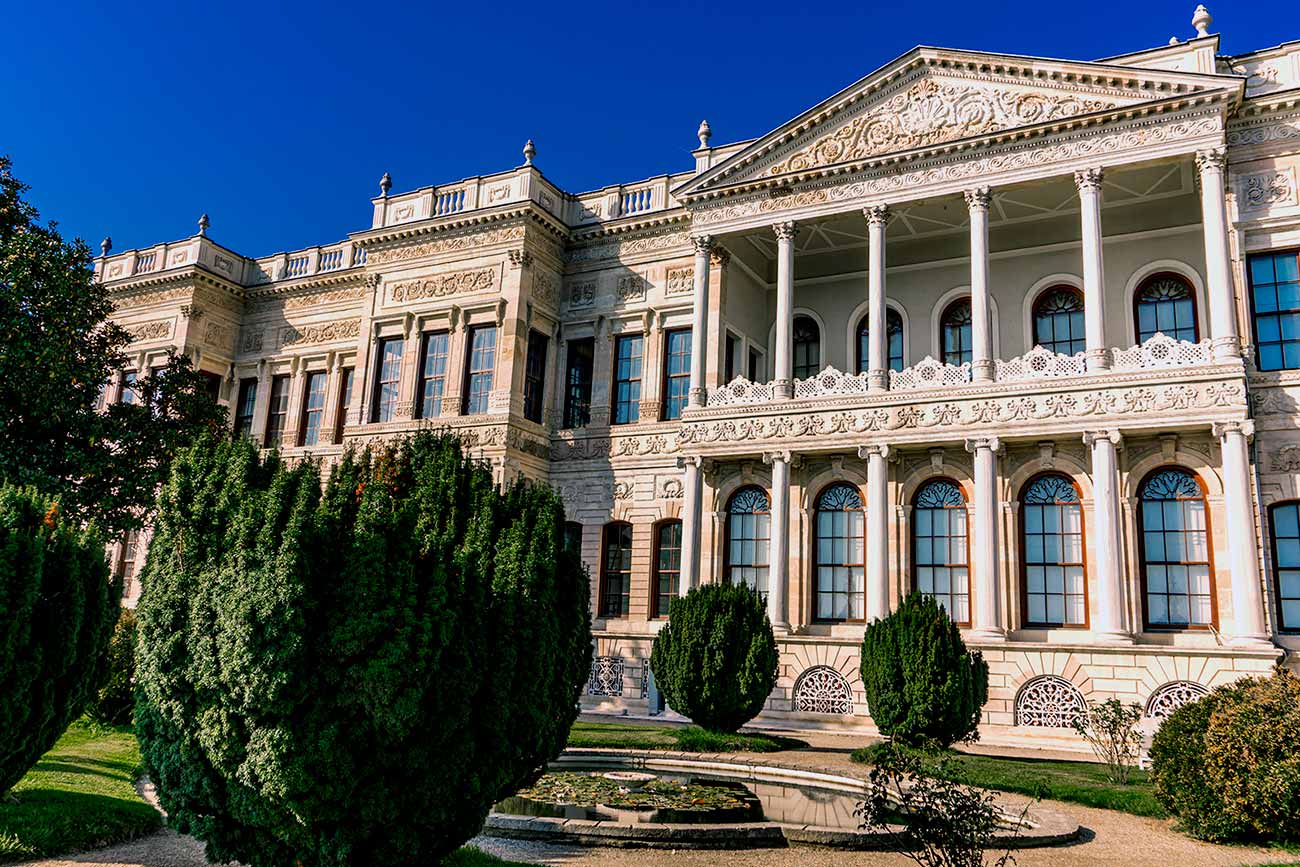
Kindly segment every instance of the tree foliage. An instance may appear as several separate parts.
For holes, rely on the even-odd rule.
[[[26,187],[11,175],[9,159],[0,155],[0,478],[57,496],[68,516],[95,523],[111,534],[141,526],[176,449],[200,431],[225,425],[225,411],[210,397],[208,381],[182,356],[173,356],[155,372],[139,371],[136,404],[111,406],[106,413],[95,411],[103,387],[126,362],[123,351],[130,341],[127,331],[110,319],[114,304],[105,286],[94,278],[90,249],[80,239],[65,242],[54,223],[41,225],[37,210],[22,198]]]
[[[123,607],[108,645],[103,682],[87,710],[90,716],[103,723],[110,725],[127,725],[131,723],[135,704],[134,687],[135,661],[135,650],[138,634],[135,611]]]
[[[22,489],[0,484],[0,795],[8,791],[54,743],[92,698],[103,674],[104,652],[116,620],[118,589],[110,579],[99,534],[64,518],[57,502],[30,489]]]
[[[1103,702],[1088,702],[1087,711],[1071,721],[1071,727],[1088,742],[1095,755],[1106,767],[1109,779],[1116,784],[1125,785],[1129,781],[1131,770],[1138,762],[1143,741],[1142,732],[1138,727],[1143,714],[1141,706],[1134,703],[1124,703],[1113,697]]]
[[[261,867],[434,864],[478,831],[492,803],[530,781],[563,747],[590,664],[591,645],[587,579],[579,560],[563,545],[563,505],[550,489],[521,482],[501,492],[486,468],[465,458],[455,437],[424,433],[375,455],[347,456],[322,487],[318,468],[308,462],[289,467],[244,441],[203,442],[182,451],[162,492],[139,605],[137,728],[146,762],[172,826],[205,840],[209,858]]]
[[[745,585],[723,584],[702,585],[670,603],[669,622],[659,631],[652,648],[651,669],[668,705],[705,729],[733,733],[759,713],[776,683],[778,654],[775,637],[760,596]]]
[[[935,598],[919,593],[910,594],[891,615],[867,625],[861,649],[861,675],[869,711],[881,733],[905,745],[947,747],[956,742],[974,738],[988,691],[988,666],[978,651],[968,651],[957,627]]]

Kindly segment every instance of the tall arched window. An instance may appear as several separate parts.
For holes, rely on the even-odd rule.
[[[1137,339],[1141,344],[1159,332],[1175,339],[1195,342],[1199,340],[1194,290],[1183,277],[1170,273],[1159,273],[1146,278],[1136,291],[1134,298],[1134,310]]]
[[[1022,537],[1025,620],[1029,626],[1080,626],[1086,624],[1086,609],[1082,514],[1079,495],[1072,481],[1060,474],[1039,476],[1028,484],[1021,495]]]
[[[941,361],[948,364],[958,365],[972,361],[972,325],[973,321],[970,298],[966,297],[955,300],[944,310],[940,322]]]
[[[766,492],[756,487],[746,487],[735,493],[728,504],[726,567],[726,581],[743,584],[759,591],[765,600],[768,588],[768,561],[770,534],[770,502]]]
[[[1086,345],[1083,295],[1079,290],[1070,286],[1057,286],[1042,292],[1035,301],[1033,311],[1033,343],[1060,354],[1071,355],[1085,351]]]
[[[959,487],[951,480],[939,479],[926,483],[918,492],[914,500],[912,529],[915,589],[935,597],[945,608],[953,621],[966,626],[970,619],[968,532],[965,499]]]
[[[671,601],[677,593],[680,576],[681,562],[682,522],[678,520],[665,520],[655,527],[655,548],[651,604],[652,606],[651,617],[664,617],[668,615]]]
[[[1141,535],[1142,572],[1147,627],[1161,629],[1211,625],[1214,621],[1213,580],[1205,498],[1200,482],[1190,473],[1180,468],[1163,468],[1146,478],[1140,489],[1139,531]]]
[[[612,522],[605,526],[603,535],[600,604],[600,616],[608,618],[626,617],[629,613],[632,566],[632,526],[624,522]]]
[[[900,372],[904,367],[903,348],[903,322],[900,314],[892,308],[886,309],[887,350],[887,368]],[[857,373],[866,373],[869,368],[869,315],[864,315],[860,320],[857,327]]]
[[[792,341],[793,345],[793,376],[797,379],[808,379],[820,372],[820,330],[815,320],[807,316],[795,316],[793,323]]]
[[[864,620],[864,511],[859,491],[852,484],[836,483],[825,489],[817,500],[815,525],[816,589],[816,617],[821,621]]]
[[[1274,574],[1277,591],[1280,629],[1290,632],[1300,630],[1300,502],[1292,501],[1274,505],[1271,509],[1271,520]]]

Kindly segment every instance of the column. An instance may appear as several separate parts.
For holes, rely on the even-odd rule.
[[[704,407],[707,397],[705,374],[707,354],[707,327],[710,255],[714,242],[710,235],[692,237],[695,252],[693,270],[694,287],[691,341],[691,373],[688,404],[692,407]]]
[[[663,394],[664,374],[663,319],[652,308],[642,314],[643,334],[641,399],[639,403],[639,419],[646,421],[660,421],[663,415],[665,395]],[[692,371],[695,365],[692,356]]]
[[[965,441],[966,450],[974,455],[975,484],[974,525],[972,537],[969,542],[973,569],[971,593],[973,606],[972,619],[972,634],[975,639],[985,641],[1005,641],[1005,632],[1000,611],[1000,591],[998,577],[998,521],[997,456],[1002,447],[998,437],[970,438]]]
[[[866,525],[866,555],[865,618],[868,623],[888,616],[890,609],[888,566],[889,541],[888,520],[888,473],[887,462],[891,448],[883,443],[859,447],[859,457],[867,460],[867,497],[865,521]]]
[[[794,257],[794,241],[796,234],[796,223],[783,221],[772,226],[778,240],[778,273],[773,386],[775,399],[787,401],[793,394],[792,349]]]
[[[1091,629],[1097,641],[1110,644],[1133,644],[1133,634],[1126,628],[1121,558],[1120,511],[1117,452],[1122,440],[1119,430],[1087,431],[1083,436],[1083,443],[1090,449],[1093,492],[1093,509],[1090,528],[1094,546],[1091,563],[1094,591],[1089,597]]]
[[[691,589],[699,584],[701,539],[703,515],[703,482],[702,459],[697,456],[678,458],[678,466],[684,470],[684,483],[682,521],[682,533],[678,595],[685,596]]]
[[[1254,421],[1247,421],[1215,423],[1212,431],[1220,441],[1224,479],[1224,504],[1227,515],[1233,616],[1230,633],[1230,643],[1235,646],[1272,648],[1264,617],[1264,607],[1254,514],[1248,442],[1254,433]]]
[[[299,446],[303,406],[305,399],[305,381],[307,373],[305,369],[305,364],[301,357],[295,357],[291,364],[291,374],[289,382],[289,397],[285,425],[282,436],[281,449]]]
[[[868,362],[868,391],[877,392],[886,390],[888,386],[888,334],[885,299],[885,229],[888,216],[888,206],[876,205],[863,209],[868,223],[868,320],[869,341]]]
[[[771,485],[768,599],[769,618],[774,629],[789,630],[787,599],[788,590],[789,494],[791,453],[786,451],[764,453],[763,460],[771,466]]]
[[[972,379],[977,382],[992,380],[994,371],[988,277],[988,209],[992,194],[987,186],[964,192],[969,211],[970,235],[972,337]]]
[[[1220,148],[1196,152],[1196,164],[1199,172],[1210,319],[1210,330],[1215,360],[1226,360],[1240,357],[1226,220],[1225,191],[1226,151]]]
[[[1081,214],[1082,268],[1084,287],[1086,360],[1088,371],[1099,370],[1110,367],[1104,332],[1104,287],[1103,246],[1101,224],[1101,186],[1103,173],[1100,167],[1075,172],[1074,179],[1079,193]]]

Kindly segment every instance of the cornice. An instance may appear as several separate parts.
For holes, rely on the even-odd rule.
[[[324,273],[283,281],[260,283],[247,289],[247,296],[250,301],[264,300],[268,298],[310,293],[316,290],[337,286],[344,286],[352,284],[362,285],[368,283],[373,277],[361,266],[356,266],[349,269]]]
[[[399,226],[378,228],[350,234],[349,239],[368,250],[398,241],[407,241],[432,235],[449,234],[526,220],[530,220],[545,228],[559,238],[568,239],[569,229],[555,217],[532,201],[504,204],[493,208],[460,212],[456,214],[403,224]]]
[[[109,292],[111,297],[118,300],[128,299],[133,295],[165,286],[187,284],[200,285],[225,291],[241,301],[246,300],[247,292],[245,288],[208,271],[201,266],[191,264],[186,266],[129,278],[110,285]]]
[[[636,216],[624,218],[604,224],[588,226],[573,232],[571,238],[574,245],[595,241],[606,237],[620,235],[635,235],[639,233],[652,232],[672,225],[679,222],[689,223],[689,213],[685,208],[676,207],[671,209],[656,212],[642,216]]]

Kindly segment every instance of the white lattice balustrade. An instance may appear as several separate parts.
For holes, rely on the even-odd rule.
[[[901,371],[890,371],[889,390],[928,389],[935,389],[967,384],[971,382],[971,366],[969,362],[958,365],[947,364],[928,356],[923,361]]]
[[[1061,378],[1086,374],[1086,359],[1083,353],[1068,355],[1056,353],[1041,346],[1035,346],[1032,350],[1016,358],[995,361],[995,380],[999,382],[1012,382]]]
[[[798,399],[828,396],[863,395],[867,393],[868,389],[866,374],[853,375],[841,372],[833,367],[827,367],[816,375],[807,379],[796,379],[794,386],[794,397]]]
[[[1178,340],[1159,332],[1145,342],[1127,349],[1111,349],[1111,370],[1134,370],[1199,365],[1212,363],[1211,343],[1208,339],[1195,343]]]
[[[706,402],[706,406],[710,407],[765,403],[771,401],[773,397],[772,384],[752,382],[743,377],[738,377],[728,384],[715,389],[711,389]]]

